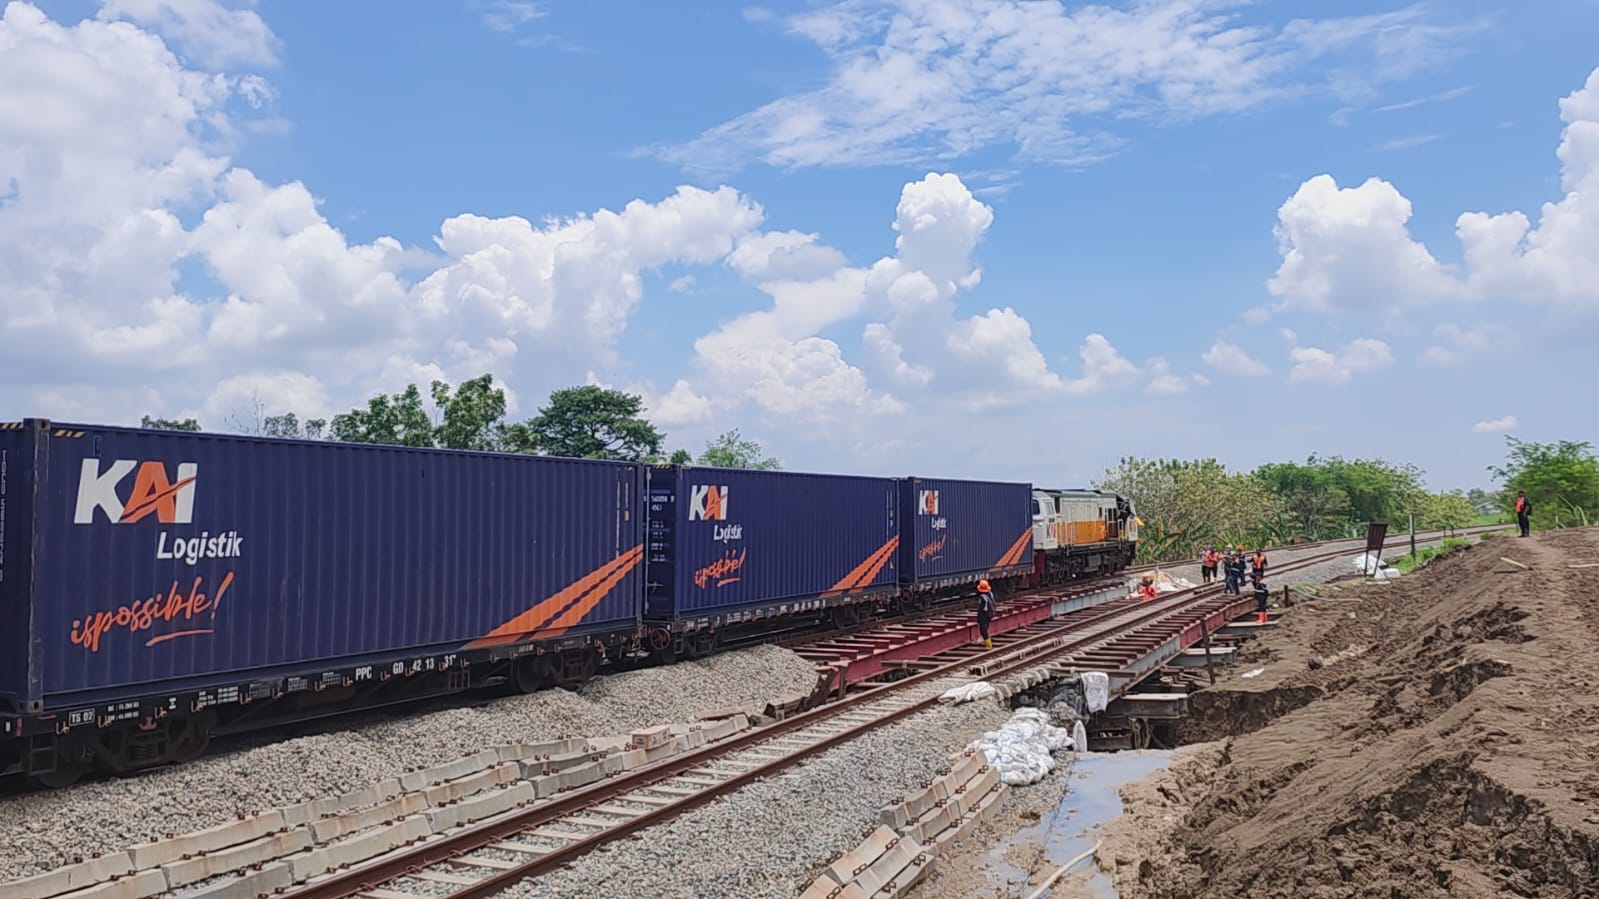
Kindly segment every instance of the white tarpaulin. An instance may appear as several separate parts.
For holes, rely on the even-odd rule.
[[[1101,672],[1082,672],[1080,677],[1087,706],[1089,713],[1103,712],[1108,703],[1109,682],[1107,673]]]
[[[1129,594],[1136,593],[1143,577],[1150,577],[1158,593],[1174,592],[1193,588],[1195,586],[1191,580],[1174,576],[1157,568],[1155,571],[1132,578],[1128,582]]]
[[[977,681],[949,689],[939,697],[940,702],[958,704],[995,696],[997,692],[993,686],[985,681]]]
[[[1071,735],[1064,729],[1052,726],[1044,712],[1035,708],[1019,709],[998,731],[988,732],[968,746],[982,751],[988,764],[999,772],[1000,780],[1009,785],[1031,784],[1043,779],[1057,765],[1052,753],[1058,750],[1076,748]]]
[[[1381,578],[1390,578],[1400,576],[1398,572],[1388,567],[1372,554],[1368,553],[1363,553],[1351,559],[1352,564],[1363,573]]]

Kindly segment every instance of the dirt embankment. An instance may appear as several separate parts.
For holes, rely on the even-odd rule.
[[[1112,826],[1100,858],[1125,899],[1196,897],[1382,897],[1474,899],[1493,897],[1599,897],[1599,628],[1599,567],[1573,567],[1599,562],[1599,528],[1518,538],[1499,538],[1450,554],[1405,579],[1350,588],[1292,608],[1279,626],[1248,649],[1225,681],[1196,695],[1186,739],[1216,741],[1152,779],[1122,791],[1129,812]],[[1530,570],[1503,563],[1501,557],[1517,559]],[[1254,679],[1239,675],[1263,667]]]

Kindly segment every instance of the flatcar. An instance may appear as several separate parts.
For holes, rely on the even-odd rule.
[[[1130,503],[1106,493],[1036,489],[1032,484],[720,469],[27,421],[0,423],[0,777],[24,776],[40,786],[63,786],[90,772],[120,773],[194,759],[214,737],[477,689],[528,691],[579,684],[603,668],[662,663],[746,641],[969,597],[978,578],[1014,588],[1114,570],[1132,560],[1137,525]]]

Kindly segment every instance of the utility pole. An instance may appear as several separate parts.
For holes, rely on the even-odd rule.
[[[1415,517],[1412,511],[1409,516],[1410,546],[1410,551],[1413,558],[1415,558],[1417,554],[1415,527]]]

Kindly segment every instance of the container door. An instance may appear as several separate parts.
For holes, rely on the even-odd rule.
[[[653,621],[665,621],[673,618],[676,585],[677,483],[678,468],[656,468],[648,469],[646,545],[646,578],[644,618]]]

